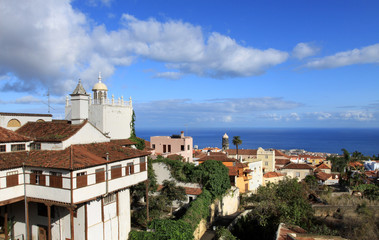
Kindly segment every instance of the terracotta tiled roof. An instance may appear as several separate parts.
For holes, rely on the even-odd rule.
[[[25,113],[10,113],[0,112],[0,115],[5,116],[33,116],[48,117],[52,117],[52,114],[41,114]]]
[[[268,172],[264,174],[264,178],[269,178],[278,177],[285,176],[283,174],[276,172]]]
[[[188,187],[184,187],[186,191],[186,194],[189,195],[200,195],[202,193],[202,189],[200,188],[194,188]]]
[[[321,180],[324,181],[328,180],[331,176],[331,174],[328,174],[323,172],[319,172],[315,174],[316,178]]]
[[[229,176],[238,176],[238,168],[234,166],[227,166],[227,167],[229,170]]]
[[[275,149],[274,152],[275,150],[275,157],[279,157],[277,156],[288,158],[288,159],[291,158],[291,157],[278,150]]]
[[[318,169],[331,169],[329,166],[324,163],[322,163],[318,165],[317,168]]]
[[[27,137],[21,135],[11,130],[6,129],[2,127],[0,127],[0,143],[18,142],[24,142],[31,141],[31,139]]]
[[[348,165],[352,167],[363,167],[363,164],[360,162],[356,161],[354,162],[350,162]]]
[[[69,138],[79,131],[87,122],[86,120],[81,124],[73,125],[67,121],[53,121],[51,122],[29,122],[20,127],[16,132],[22,135],[32,138],[36,141],[47,142],[60,142],[65,140]]]
[[[238,151],[238,155],[257,155],[257,150],[255,149],[239,149]],[[236,149],[228,149],[226,150],[227,154],[232,155],[236,155],[237,153]]]
[[[290,163],[288,164],[282,168],[285,169],[313,169],[314,167],[310,165],[306,164],[301,164],[303,163],[298,164],[294,163]]]
[[[112,140],[110,141],[118,145],[125,146],[135,145],[136,143],[133,141],[129,139],[120,139],[116,140]]]
[[[287,234],[290,233],[306,233],[306,231],[300,227],[296,226],[286,226],[285,224],[281,223],[278,228],[277,232],[278,234],[276,240],[286,240],[290,238],[287,238]],[[308,238],[307,240],[309,240]]]
[[[107,163],[106,158],[108,152],[108,162],[112,162],[132,158],[149,155],[149,153],[135,149],[122,147],[113,143],[94,143],[92,144],[74,145],[64,150],[54,151],[46,151],[40,150],[25,152],[27,151],[6,153],[0,154],[0,169],[6,169],[18,167],[21,167],[24,161],[25,166],[38,167],[64,169],[78,169]],[[72,158],[72,168],[71,165],[71,160]]]
[[[203,157],[198,160],[199,161],[214,160],[226,162],[234,162],[237,160],[235,159],[229,158],[225,155],[211,155],[213,156],[209,155],[209,156],[207,155]]]
[[[290,163],[290,160],[288,159],[275,159],[275,164],[278,165],[283,165],[284,166],[286,164]]]
[[[200,195],[202,193],[202,189],[200,188],[184,187],[183,187],[185,190],[187,195]],[[163,185],[158,185],[157,190],[157,191],[161,191],[163,187]]]

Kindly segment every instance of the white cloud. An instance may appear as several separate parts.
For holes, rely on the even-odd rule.
[[[320,69],[333,68],[341,67],[356,64],[362,64],[379,63],[379,43],[358,49],[355,49],[343,52],[335,53],[337,54],[329,56],[322,58],[313,60],[307,63],[304,67]]]
[[[316,46],[313,45],[315,44],[307,43],[298,43],[294,48],[292,52],[292,54],[295,58],[302,59],[307,57],[316,55],[320,50],[320,48]]]
[[[160,78],[167,79],[176,80],[181,78],[183,74],[182,74],[179,72],[159,72],[161,73],[157,73],[152,77],[156,78]]]
[[[215,32],[205,35],[202,28],[185,22],[172,20],[161,22],[155,19],[140,20],[133,16],[126,14],[122,15],[120,28],[109,32],[104,25],[97,25],[80,11],[72,8],[69,0],[51,1],[53,0],[16,1],[9,0],[1,2],[0,11],[0,44],[2,48],[0,52],[0,77],[11,74],[16,80],[3,83],[1,87],[3,91],[22,91],[31,92],[37,89],[49,87],[53,94],[62,94],[70,90],[75,86],[77,79],[81,78],[85,86],[91,86],[96,80],[97,73],[101,71],[104,79],[112,75],[118,66],[129,66],[135,59],[140,57],[165,63],[168,71],[156,75],[178,78],[183,74],[194,74],[219,78],[252,76],[264,73],[266,69],[286,61],[288,53],[273,49],[260,50],[249,46],[242,46],[233,39]],[[103,0],[104,5],[112,2]]]
[[[341,119],[345,120],[349,120],[366,121],[370,121],[375,120],[374,114],[370,112],[354,111],[350,111],[348,112],[340,113],[339,116]]]
[[[296,113],[290,113],[286,118],[287,121],[296,120],[294,121],[299,121],[300,120],[300,116]]]

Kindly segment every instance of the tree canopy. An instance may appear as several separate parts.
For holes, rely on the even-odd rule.
[[[242,144],[242,139],[241,141],[240,136],[234,136],[232,141],[233,145],[237,146],[236,147],[236,151],[238,156],[238,146]]]

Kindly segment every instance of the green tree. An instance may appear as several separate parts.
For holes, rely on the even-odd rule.
[[[186,200],[186,193],[184,188],[176,185],[175,181],[171,180],[172,181],[166,180],[164,180],[163,183],[163,187],[161,191],[161,194],[168,199],[167,204],[170,208],[170,215],[172,215],[172,209],[173,201],[177,201],[180,202]]]
[[[238,158],[238,146],[242,144],[242,139],[241,141],[240,136],[234,136],[232,141],[233,145],[237,146],[236,147],[236,151],[237,155]]]
[[[313,190],[317,189],[318,185],[319,185],[317,180],[315,176],[313,175],[307,175],[304,179],[305,182],[311,190]]]
[[[231,187],[229,177],[229,170],[222,162],[214,160],[208,160],[201,164],[200,164],[199,168],[201,172],[201,183],[205,189],[206,189],[211,193],[213,197],[217,197],[220,196],[226,192]]]

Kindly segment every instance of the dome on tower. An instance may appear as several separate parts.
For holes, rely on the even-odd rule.
[[[225,133],[223,137],[224,138],[229,138],[227,134]]]
[[[101,79],[101,73],[99,73],[98,81],[99,80],[94,86],[93,85],[92,91],[108,91],[107,86],[103,83],[101,81],[102,77]]]

